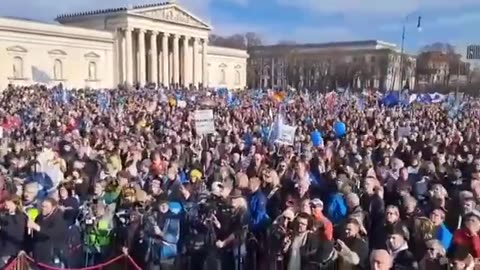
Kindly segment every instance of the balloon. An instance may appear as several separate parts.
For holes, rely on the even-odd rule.
[[[323,140],[321,132],[317,130],[316,130],[311,133],[311,140],[313,144],[314,147],[319,147],[317,146],[323,145]]]
[[[335,135],[336,133],[337,137],[341,137],[345,136],[347,132],[347,128],[345,123],[343,122],[337,122],[334,127]]]
[[[183,209],[182,205],[180,203],[176,202],[169,202],[169,207],[171,212],[175,214],[179,214]]]

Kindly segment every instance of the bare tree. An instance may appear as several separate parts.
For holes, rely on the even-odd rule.
[[[430,44],[423,47],[420,51],[421,53],[430,52],[441,52],[447,54],[454,54],[455,52],[455,47],[448,43],[437,42]]]
[[[263,42],[261,36],[257,33],[252,32],[248,32],[244,34],[244,36],[247,44],[245,45],[249,47],[255,46],[259,46],[263,45]]]
[[[209,44],[214,46],[218,46],[231,48],[242,49],[246,49],[251,46],[258,46],[262,44],[262,40],[258,34],[252,32],[248,32],[244,34],[235,34],[227,37],[223,37],[212,33],[209,37]]]
[[[276,44],[281,45],[296,45],[297,43],[295,41],[291,40],[281,40]]]

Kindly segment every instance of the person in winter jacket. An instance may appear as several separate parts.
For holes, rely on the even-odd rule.
[[[0,268],[8,264],[22,250],[25,233],[26,221],[26,215],[20,210],[21,199],[14,195],[5,198],[4,204],[5,202],[6,214],[0,216]]]
[[[426,242],[427,250],[424,256],[419,263],[419,269],[424,270],[435,269],[444,270],[448,269],[449,263],[448,259],[446,256],[446,251],[442,244],[439,240],[433,239]]]
[[[180,220],[179,215],[181,206],[177,203],[169,203],[167,200],[167,195],[161,197],[156,210],[153,215],[147,217],[145,221],[145,232],[148,237],[148,241],[144,241],[147,250],[145,258],[148,265],[147,269],[151,270],[166,269],[173,269],[176,256],[178,255],[178,251],[177,247],[180,235]]]
[[[65,258],[62,258],[66,243],[65,238],[67,228],[62,211],[57,208],[57,203],[54,199],[48,198],[42,202],[42,213],[33,221],[32,219],[28,219],[27,224],[27,228],[33,236],[33,256],[36,261],[42,263],[52,266],[58,266],[59,262]]]
[[[369,250],[367,242],[361,238],[360,234],[361,230],[361,224],[356,218],[351,218],[346,222],[345,231],[345,237],[342,238],[342,240],[338,239],[336,248],[338,252],[339,256],[338,269],[342,270],[359,269],[364,269],[367,267],[368,255]]]
[[[475,258],[480,258],[480,238],[479,234],[480,230],[480,212],[475,210],[465,216],[465,227],[456,231],[455,231],[453,239],[455,249],[464,248],[468,249],[469,253]]]
[[[441,242],[445,250],[449,249],[453,239],[453,235],[445,225],[444,223],[445,217],[445,212],[443,209],[439,208],[433,210],[430,215],[430,218],[433,224],[434,228],[434,233],[433,237]]]
[[[389,225],[387,229],[388,237],[387,244],[387,248],[390,254],[393,258],[393,265],[392,269],[396,270],[405,269],[414,270],[418,269],[418,262],[416,261],[414,256],[409,250],[408,244],[409,234],[408,230],[404,224],[398,223],[394,223],[396,224]]]
[[[311,206],[311,210],[314,221],[314,226],[317,227],[323,231],[326,239],[330,241],[333,239],[333,225],[331,221],[323,214],[324,205],[322,201],[320,199],[316,198],[310,201]]]

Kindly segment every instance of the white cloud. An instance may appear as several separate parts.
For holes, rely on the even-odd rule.
[[[425,9],[434,10],[453,8],[456,8],[468,5],[480,5],[480,1],[476,0],[399,0],[315,0],[277,0],[278,3],[285,6],[295,7],[301,9],[326,14],[341,14],[350,16],[367,15],[374,15],[377,17],[400,16],[404,16],[412,12]]]

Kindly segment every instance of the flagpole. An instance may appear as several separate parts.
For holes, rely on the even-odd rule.
[[[409,15],[407,15],[404,20],[402,30],[401,48],[400,57],[400,64],[399,69],[400,67],[399,75],[400,79],[400,87],[403,88],[403,70],[404,52],[404,46],[406,30],[406,22],[408,19]],[[395,88],[395,85],[393,85],[393,88]]]
[[[403,90],[403,79],[404,71],[403,73],[404,59],[404,48],[406,32],[406,23],[407,23],[409,19],[414,13],[410,13],[404,18],[402,28],[401,48],[400,57],[400,64],[399,66],[400,70],[399,72],[400,86],[402,89],[399,90]],[[419,16],[418,19],[417,27],[418,31],[421,31],[421,16]],[[393,88],[395,87],[393,84]]]

